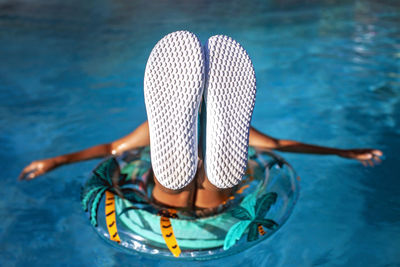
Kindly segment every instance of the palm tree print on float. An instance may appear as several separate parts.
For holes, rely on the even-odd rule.
[[[93,174],[82,189],[81,196],[81,201],[83,209],[87,212],[89,210],[91,224],[94,226],[98,226],[97,215],[100,202],[106,191],[137,204],[148,203],[148,197],[142,192],[134,188],[132,180],[133,174],[131,177],[126,174],[121,174],[120,168],[117,161],[113,156],[100,164],[93,172]],[[135,176],[141,176],[143,171],[147,169],[142,166],[145,162],[138,160],[133,164]]]
[[[228,232],[225,238],[224,243],[224,250],[231,248],[241,237],[245,232],[248,229],[247,241],[256,241],[259,237],[259,228],[265,227],[272,230],[278,226],[276,222],[270,219],[265,219],[265,216],[270,209],[272,205],[276,202],[277,196],[276,192],[270,192],[257,199],[258,195],[258,192],[254,192],[254,193],[246,197],[243,201],[240,206],[231,211],[232,216],[240,220],[240,221],[231,227]]]

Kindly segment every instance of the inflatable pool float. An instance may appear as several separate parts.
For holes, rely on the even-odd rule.
[[[298,178],[293,169],[284,159],[269,151],[263,151],[253,147],[249,148],[249,158],[246,174],[242,181],[235,189],[235,193],[225,202],[216,208],[192,210],[176,209],[159,205],[150,198],[154,183],[151,167],[149,146],[129,151],[118,157],[110,157],[101,162],[93,171],[92,175],[83,188],[81,196],[83,209],[87,212],[90,220],[96,232],[108,242],[128,252],[146,254],[154,257],[202,260],[226,256],[240,252],[268,238],[282,226],[290,215],[299,195],[299,189]]]

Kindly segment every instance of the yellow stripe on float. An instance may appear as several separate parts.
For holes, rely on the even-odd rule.
[[[174,234],[172,225],[170,219],[167,217],[162,216],[160,219],[160,227],[162,235],[166,244],[168,248],[175,257],[179,257],[181,251]]]
[[[120,238],[118,234],[117,226],[116,222],[115,205],[115,198],[114,196],[111,192],[107,191],[105,193],[105,211],[106,223],[109,234],[110,241],[111,240],[120,243]]]

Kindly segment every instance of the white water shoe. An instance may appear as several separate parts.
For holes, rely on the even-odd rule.
[[[167,35],[156,44],[149,57],[146,67],[144,81],[144,94],[149,126],[150,136],[151,160],[154,173],[157,179],[164,187],[175,190],[183,188],[190,183],[196,174],[198,159],[198,135],[197,131],[198,117],[198,111],[204,87],[204,56],[201,44],[195,34],[185,31],[179,31]]]
[[[204,94],[206,105],[206,137],[205,166],[206,174],[211,183],[219,188],[230,188],[238,184],[244,175],[247,163],[250,123],[255,102],[256,86],[255,72],[251,61],[247,53],[241,45],[234,40],[226,36],[218,35],[210,38],[205,46],[206,64],[206,81]]]

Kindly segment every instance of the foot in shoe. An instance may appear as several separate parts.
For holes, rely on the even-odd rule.
[[[167,35],[156,44],[149,57],[146,67],[144,81],[144,89],[145,101],[149,125],[150,135],[151,160],[154,173],[160,184],[169,189],[181,189],[190,183],[196,173],[198,158],[197,115],[204,85],[204,54],[198,38],[192,33],[185,31],[179,31]]]
[[[229,37],[220,35],[211,37],[208,41],[205,47],[206,61],[206,82],[204,95],[206,104],[206,139],[205,168],[207,176],[211,183],[219,188],[229,188],[238,184],[245,173],[247,162],[250,123],[255,101],[256,86],[256,82],[254,70],[252,63],[248,55],[241,45]]]

